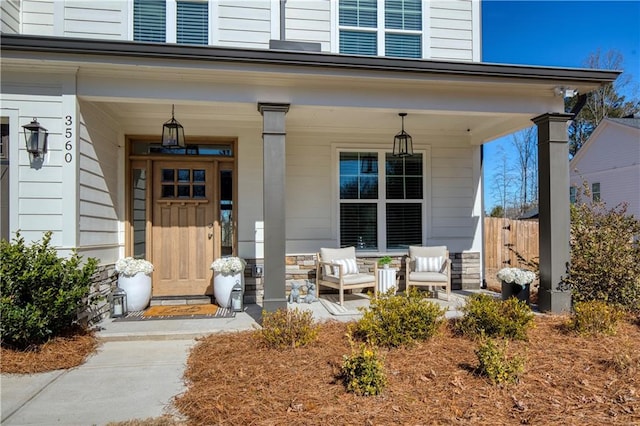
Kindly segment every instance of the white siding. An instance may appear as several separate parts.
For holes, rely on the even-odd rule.
[[[433,242],[442,241],[447,243],[451,251],[459,251],[468,250],[471,246],[478,222],[473,213],[476,185],[473,174],[473,148],[467,145],[456,147],[437,145],[432,149],[431,160],[431,182],[432,186],[431,223],[430,237]]]
[[[54,35],[54,0],[22,0],[22,30],[24,34],[47,35]]]
[[[10,231],[12,233],[19,229],[26,242],[40,240],[44,232],[53,231],[52,245],[61,246],[63,241],[62,198],[63,189],[62,178],[62,151],[60,141],[62,129],[61,117],[62,109],[62,85],[54,78],[48,78],[42,75],[25,73],[18,75],[8,72],[2,72],[2,94],[1,103],[3,108],[18,110],[18,126],[29,123],[34,117],[49,132],[48,149],[43,163],[31,162],[24,143],[23,128],[19,129],[18,140],[10,144],[12,162],[10,168],[10,173],[17,181],[17,193],[11,193],[10,206],[16,209],[17,222]]]
[[[571,162],[571,185],[580,187],[586,179],[590,189],[592,183],[600,182],[601,200],[606,203],[608,208],[612,208],[623,202],[628,203],[628,213],[640,219],[640,129],[618,124],[608,123],[604,121],[588,142]]]
[[[286,4],[286,39],[294,41],[311,42],[321,43],[321,51],[330,51],[331,33],[331,19],[330,2],[327,0],[289,0]]]
[[[430,59],[453,60],[460,60],[469,61],[473,60],[473,43],[474,39],[473,24],[472,0],[450,0],[446,1],[435,1],[430,3],[430,8],[429,12],[430,20],[427,37],[429,37],[430,53]]]
[[[267,49],[271,38],[271,2],[267,0],[248,0],[240,2],[236,0],[220,0],[218,8],[218,26],[217,30],[218,38],[216,45],[246,48],[262,48]]]
[[[113,258],[117,256],[119,232],[118,201],[118,192],[125,190],[118,187],[118,176],[119,134],[117,124],[106,114],[91,103],[80,101],[80,127],[79,140],[80,148],[79,191],[79,247],[96,246],[110,247],[114,251]]]
[[[127,3],[123,1],[103,0],[82,1],[76,0],[74,1],[65,1],[64,12],[64,35],[71,37],[111,39],[127,39],[127,21],[128,17],[127,8]]]
[[[337,148],[390,149],[389,141],[383,137],[354,142],[338,140],[323,135],[287,131],[286,188],[287,217],[286,221],[287,253],[314,253],[321,247],[338,247],[339,212],[337,179],[338,173]],[[474,246],[474,240],[479,221],[474,215],[474,200],[476,189],[473,167],[474,148],[462,141],[456,142],[448,138],[439,140],[415,133],[414,140],[430,140],[434,145],[415,145],[413,150],[425,152],[427,169],[425,183],[427,244],[447,244],[453,252],[469,251]],[[254,224],[241,221],[240,229]],[[261,179],[261,171],[257,169],[255,179]],[[245,164],[240,171],[240,176],[249,165]],[[242,207],[239,213],[244,216],[246,207]],[[256,165],[262,159],[255,157]],[[244,193],[241,183],[240,193]]]
[[[5,33],[19,33],[20,27],[20,0],[2,0],[0,3],[0,32]]]

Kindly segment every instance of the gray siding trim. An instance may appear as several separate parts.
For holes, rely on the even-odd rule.
[[[622,71],[511,65],[483,63],[453,62],[376,57],[366,57],[320,53],[275,51],[256,49],[240,49],[205,46],[182,46],[122,41],[76,39],[57,37],[3,34],[0,44],[4,54],[11,51],[59,53],[63,54],[94,55],[203,61],[239,62],[258,64],[272,64],[296,66],[314,66],[328,68],[407,72],[448,75],[482,77],[519,78],[541,80],[552,79],[558,81],[566,80],[599,83],[613,82]]]

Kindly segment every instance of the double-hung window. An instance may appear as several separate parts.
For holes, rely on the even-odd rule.
[[[422,0],[339,0],[339,45],[340,53],[365,55],[418,58],[422,58],[423,27]]]
[[[175,42],[181,44],[188,44],[207,45],[209,41],[209,0],[174,0],[167,2],[167,0],[134,0],[133,7],[133,33],[135,41],[156,42]],[[169,19],[175,15],[175,19]]]
[[[383,151],[341,151],[339,155],[340,231],[340,247],[355,246],[357,250],[383,250],[405,249],[410,245],[420,245],[423,239],[424,183],[424,163],[422,153],[417,153],[410,157],[399,158]]]

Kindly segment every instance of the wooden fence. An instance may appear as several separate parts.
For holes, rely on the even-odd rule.
[[[484,232],[485,240],[484,244],[485,268],[488,271],[496,271],[504,267],[525,267],[516,254],[521,255],[524,259],[538,261],[539,251],[539,225],[537,220],[518,220],[486,217],[484,223]]]

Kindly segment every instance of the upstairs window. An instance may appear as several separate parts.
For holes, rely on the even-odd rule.
[[[189,44],[208,45],[208,2],[204,1],[177,1],[177,43],[184,44]]]
[[[422,29],[422,7],[421,0],[385,0],[385,55],[390,56],[416,58],[422,57],[422,37],[421,33]]]
[[[166,4],[165,0],[134,0],[133,11],[134,27],[134,40],[146,42],[166,42]]]
[[[423,18],[421,0],[339,0],[339,23],[340,53],[349,54],[418,58],[422,57]],[[384,18],[379,18],[379,11],[383,11]]]
[[[133,9],[133,36],[135,41],[205,45],[209,45],[209,0],[134,0]]]

